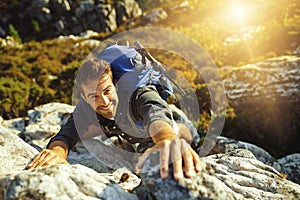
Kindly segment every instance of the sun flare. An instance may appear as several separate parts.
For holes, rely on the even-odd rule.
[[[224,9],[225,13],[224,14],[226,19],[230,21],[231,23],[235,23],[239,25],[246,25],[248,21],[250,16],[249,7],[246,3],[234,1],[233,1],[229,4],[228,4],[227,8]]]

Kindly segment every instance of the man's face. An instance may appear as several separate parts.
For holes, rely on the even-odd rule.
[[[112,81],[112,78],[108,75],[107,75],[99,80],[92,80],[88,82],[88,84],[82,86],[82,87],[84,94],[82,96],[87,103],[91,105],[94,110],[99,114],[106,118],[113,118],[115,114],[117,106],[118,99],[115,86],[114,85]]]

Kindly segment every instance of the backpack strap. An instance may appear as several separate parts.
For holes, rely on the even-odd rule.
[[[155,69],[160,71],[164,76],[170,80],[177,89],[179,92],[181,96],[185,96],[186,94],[175,82],[172,78],[168,77],[168,76],[165,69],[162,65],[162,64],[156,61],[143,46],[139,41],[137,41],[133,44],[138,48],[136,49],[143,57],[144,60],[145,58],[145,57],[150,61],[152,65]],[[170,91],[166,90],[165,92],[168,94],[165,94],[173,97],[171,98],[176,98],[175,94],[170,94]],[[173,99],[176,101],[177,101],[177,99]]]

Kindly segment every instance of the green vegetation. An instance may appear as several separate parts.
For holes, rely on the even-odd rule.
[[[168,19],[152,24],[156,27],[166,27],[180,32],[192,38],[206,49],[218,67],[227,65],[238,66],[272,57],[290,53],[296,48],[294,45],[299,43],[300,26],[299,21],[300,13],[298,0],[291,0],[265,1],[259,0],[243,1],[242,5],[234,11],[230,6],[231,1],[225,2],[221,0],[209,1],[190,0],[188,7],[174,9],[174,5],[178,5],[183,1],[138,1],[144,10],[161,6],[168,14]],[[82,61],[93,48],[86,46],[76,46],[74,40],[64,40],[54,39],[50,40],[24,42],[21,48],[8,46],[0,47],[0,115],[6,119],[16,117],[25,116],[27,111],[35,106],[53,101],[71,103],[73,83],[76,71]],[[204,81],[190,70],[192,65],[178,56],[165,52],[153,52],[156,58],[167,65],[179,70],[191,84],[199,99],[202,114],[200,121],[201,125],[200,129],[205,131],[208,126],[210,115],[209,95]],[[131,28],[145,26],[145,19],[135,19],[135,25],[125,25],[116,30],[112,34]],[[10,25],[10,34],[17,41],[21,43],[22,41],[13,25]],[[35,32],[43,31],[36,21],[32,21],[31,24]],[[228,109],[227,116],[234,117],[234,110]],[[4,1],[1,6],[12,7],[13,5],[8,2]],[[104,39],[110,35],[102,33],[100,39]],[[19,1],[13,1],[16,6]],[[238,16],[232,16],[235,11]]]
[[[10,24],[9,27],[9,34],[16,42],[21,43],[22,43],[22,41],[21,37],[20,37],[18,32],[12,24]]]

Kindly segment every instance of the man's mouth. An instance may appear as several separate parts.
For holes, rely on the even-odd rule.
[[[100,106],[96,109],[99,110],[106,111],[111,109],[111,108],[113,104],[111,103],[110,105],[106,106]]]

